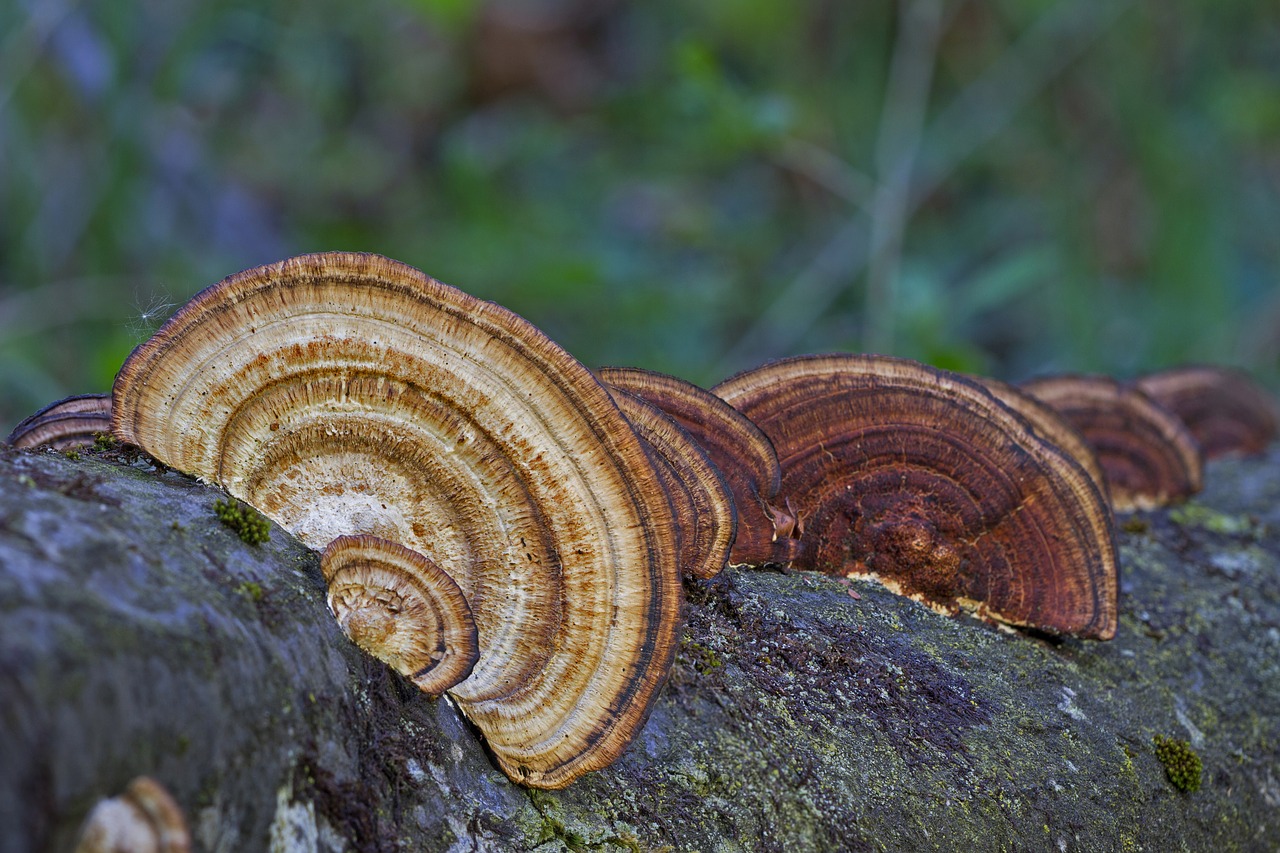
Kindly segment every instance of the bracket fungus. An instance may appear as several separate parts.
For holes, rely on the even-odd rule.
[[[412,680],[425,693],[437,697],[470,675],[479,656],[478,639],[472,612],[458,585],[440,568],[424,556],[397,543],[366,534],[339,536],[324,549],[320,566],[328,587],[328,603],[343,630],[358,646]]]
[[[190,836],[181,808],[162,785],[150,777],[141,776],[133,779],[121,795],[100,801],[86,818],[75,853],[187,853],[191,848]]]
[[[1212,459],[1233,454],[1250,455],[1260,453],[1280,434],[1280,410],[1275,399],[1258,383],[1242,371],[1214,366],[1186,366],[1146,375],[1136,381],[1138,387],[1182,420],[1197,442],[1205,458]]]
[[[1202,458],[1191,434],[1177,417],[1139,389],[1106,376],[1088,375],[1058,375],[1038,378],[1022,383],[1022,388],[1051,406],[1076,428],[1096,454],[1104,472],[1113,509],[1123,511],[1154,508],[1181,500],[1200,490],[1202,483]]]
[[[1052,407],[1028,392],[1008,383],[989,377],[971,377],[981,384],[1002,403],[1026,419],[1042,439],[1062,449],[1087,472],[1104,497],[1109,497],[1105,474],[1095,452],[1076,429]]]
[[[677,377],[637,368],[601,368],[597,373],[609,386],[627,391],[643,399],[667,414],[695,440],[723,476],[730,489],[737,513],[737,529],[729,559],[734,564],[786,563],[793,557],[800,525],[784,499],[780,499],[781,472],[774,446],[756,424],[713,393]]]
[[[954,612],[962,609],[1009,624],[1099,639],[1111,638],[1116,628],[1116,555],[1110,515],[1102,495],[1081,467],[978,384],[963,377],[906,360],[878,356],[841,354],[784,359],[737,375],[711,389],[758,424],[774,444],[782,466],[782,490],[795,501],[805,526],[801,541],[801,566],[839,574],[870,575],[900,592]]]
[[[474,298],[399,262],[368,254],[326,253],[302,256],[233,275],[199,293],[127,359],[114,384],[113,432],[172,467],[218,483],[318,550],[343,534],[374,534],[426,555],[456,582],[473,611],[481,650],[474,670],[449,693],[484,736],[497,763],[514,780],[535,787],[557,788],[616,759],[643,724],[672,664],[683,603],[671,504],[641,441],[593,374],[528,322],[503,307]]]
[[[109,431],[111,422],[111,396],[107,394],[85,394],[68,397],[50,404],[21,421],[7,437],[6,442],[15,447],[25,448],[45,446],[60,450],[94,445],[96,435]]]
[[[614,401],[652,453],[674,509],[682,570],[689,577],[708,579],[718,574],[726,565],[737,526],[734,503],[724,478],[695,441],[672,419],[655,406],[624,390],[612,387],[606,382]]]

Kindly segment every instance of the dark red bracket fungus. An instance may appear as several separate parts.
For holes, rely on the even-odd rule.
[[[97,434],[110,432],[111,414],[111,396],[107,394],[85,394],[68,397],[47,406],[21,421],[8,436],[6,442],[14,447],[25,448],[45,446],[60,450],[94,445]]]
[[[695,441],[669,417],[656,407],[623,389],[611,387],[606,382],[614,401],[652,453],[674,509],[682,570],[686,576],[706,580],[720,573],[727,563],[737,524],[734,502],[724,478]]]
[[[112,432],[175,468],[219,484],[319,550],[342,534],[374,534],[426,555],[456,581],[475,616],[481,654],[470,676],[449,692],[481,732],[501,768],[518,783],[554,789],[615,760],[642,726],[671,667],[681,624],[682,598],[672,507],[645,447],[594,375],[536,328],[505,308],[469,296],[401,263],[370,254],[328,253],[303,256],[239,273],[201,292],[129,356],[114,384]]]
[[[697,442],[727,482],[737,511],[738,525],[729,560],[734,564],[787,563],[794,555],[799,523],[783,498],[779,497],[781,474],[776,453],[767,436],[750,420],[713,393],[675,377],[642,368],[600,368],[598,374],[608,385],[630,392],[666,413]]]
[[[1025,418],[1042,439],[1062,449],[1085,470],[1103,495],[1110,500],[1105,474],[1095,452],[1082,436],[1066,419],[1050,406],[1033,395],[1011,384],[988,377],[969,377],[981,384],[1001,402]]]
[[[189,853],[191,846],[190,835],[181,808],[162,785],[150,777],[142,776],[133,779],[121,795],[100,801],[86,818],[75,853]]]
[[[712,390],[753,420],[772,440],[782,466],[782,491],[793,499],[804,523],[799,567],[878,578],[890,588],[951,611],[965,610],[1009,624],[1100,639],[1113,637],[1116,625],[1116,559],[1110,512],[1091,478],[1066,454],[1037,435],[1028,422],[971,380],[910,361],[878,356],[841,354],[785,359],[736,375]]]
[[[1197,442],[1205,459],[1212,459],[1234,454],[1249,455],[1261,453],[1280,433],[1280,407],[1267,390],[1246,374],[1238,370],[1214,366],[1188,366],[1158,372],[1140,378],[1135,382],[1139,388],[1181,419]]]
[[[1137,388],[1105,376],[1065,375],[1036,378],[1020,386],[1055,409],[1076,428],[1096,454],[1105,474],[1112,506],[1117,511],[1149,509],[1180,501],[1200,490],[1202,483],[1202,459],[1193,437],[1178,417]]]
[[[321,554],[321,569],[327,583],[329,607],[345,633],[361,648],[412,680],[425,693],[437,697],[469,676],[479,658],[478,636],[471,610],[458,585],[440,568],[424,556],[397,543],[366,534],[336,537]]]

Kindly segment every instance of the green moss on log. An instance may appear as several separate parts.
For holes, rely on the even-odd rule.
[[[233,499],[216,501],[213,507],[215,514],[222,524],[234,531],[246,544],[256,545],[268,542],[270,534],[270,522],[260,513],[251,507]]]
[[[1153,741],[1156,756],[1164,767],[1169,781],[1179,790],[1188,793],[1198,791],[1201,785],[1202,761],[1186,740],[1155,735]]]

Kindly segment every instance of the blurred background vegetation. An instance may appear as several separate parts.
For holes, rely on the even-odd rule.
[[[1065,368],[1121,374],[1201,359],[1244,366],[1274,386],[1280,377],[1280,4],[1255,0],[736,0],[557,0],[483,3],[464,0],[114,0],[0,0],[0,434],[38,406],[69,393],[108,389],[121,360],[193,292],[237,270],[302,252],[340,248],[384,253],[525,315],[590,366],[628,363],[668,371],[707,385],[772,356],[829,350],[882,351],[1011,379]]]

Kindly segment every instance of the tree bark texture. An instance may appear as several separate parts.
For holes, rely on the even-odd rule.
[[[1122,566],[1119,633],[1113,642],[1059,641],[943,616],[867,582],[844,582],[807,573],[733,568],[714,581],[688,585],[687,627],[674,671],[647,725],[620,761],[555,793],[517,788],[492,766],[477,735],[448,700],[433,701],[346,641],[328,612],[316,556],[276,527],[266,545],[247,545],[213,515],[222,493],[125,450],[87,451],[75,460],[53,452],[0,451],[0,851],[71,850],[88,810],[144,773],[163,783],[183,806],[197,850],[908,850],[1268,850],[1280,847],[1280,447],[1266,458],[1212,464],[1205,493],[1181,508],[1121,517]],[[1204,762],[1203,786],[1192,794],[1174,788],[1152,747],[1155,735],[1187,739]]]

